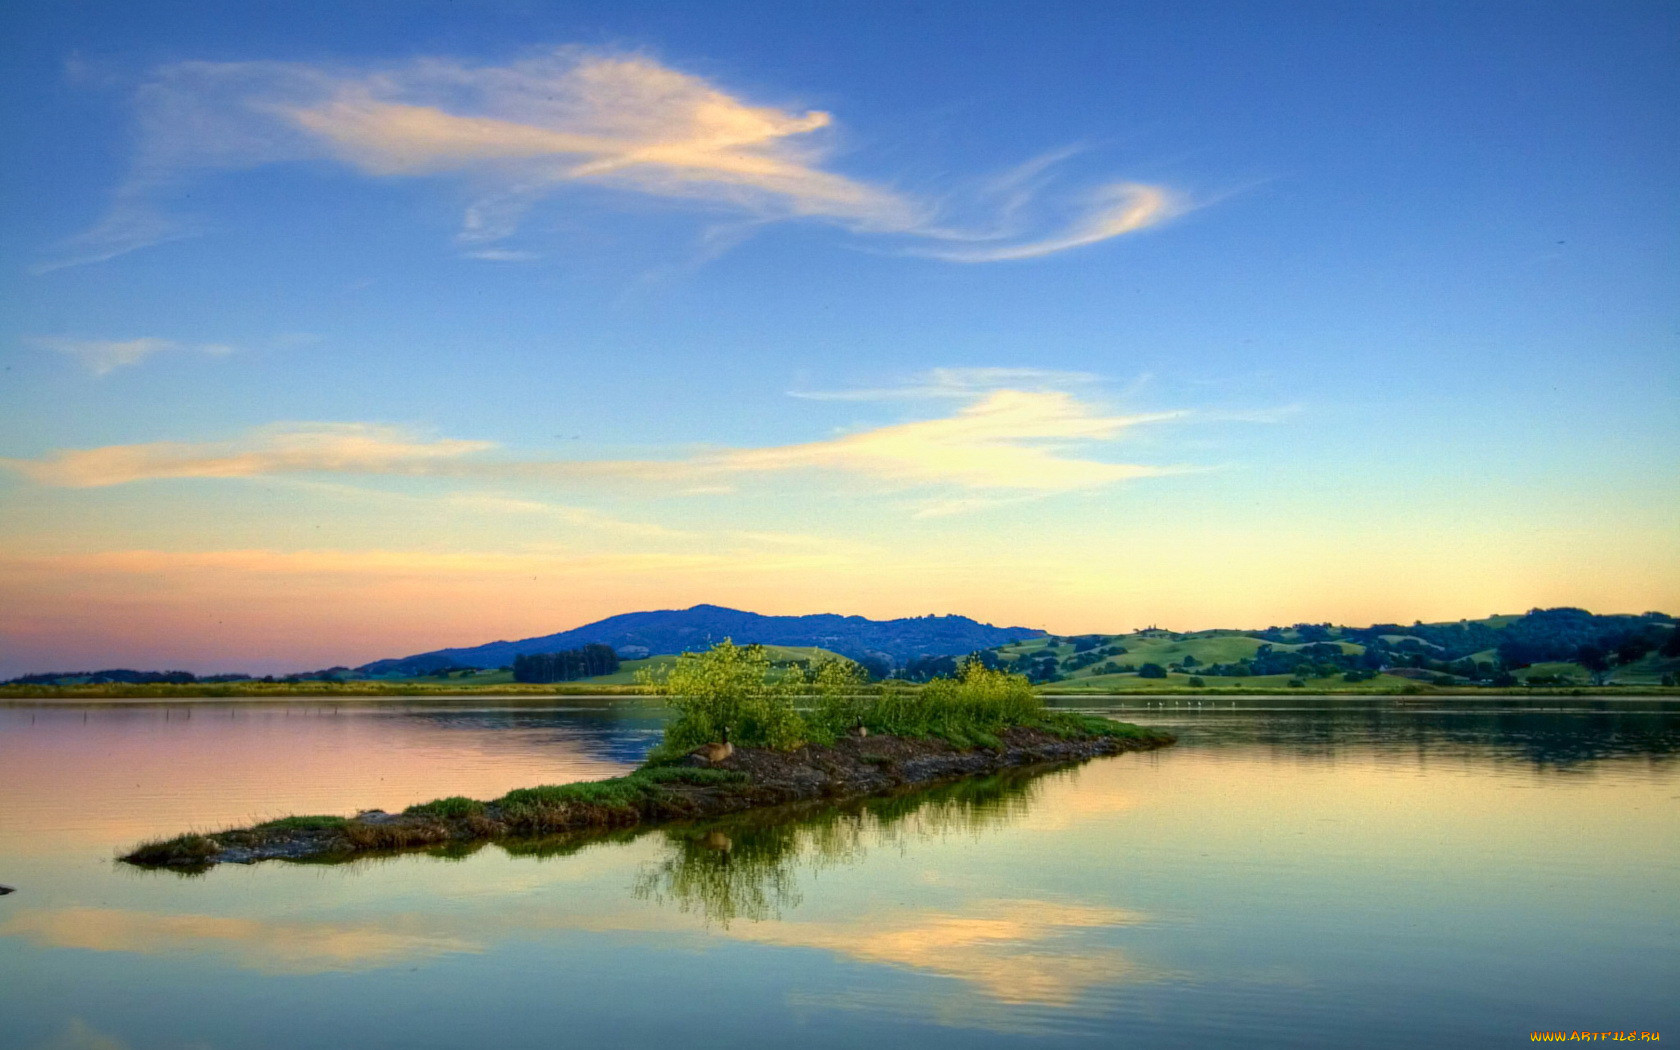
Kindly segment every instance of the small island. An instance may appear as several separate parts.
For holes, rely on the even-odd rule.
[[[664,696],[676,714],[645,764],[625,776],[605,780],[517,789],[489,802],[454,796],[408,807],[400,814],[366,810],[354,816],[295,816],[213,833],[191,833],[141,845],[119,859],[140,866],[199,872],[216,863],[250,863],[266,859],[324,860],[448,844],[604,830],[704,818],[793,803],[855,799],[1017,768],[1065,763],[1172,744],[1172,734],[1079,713],[1049,710],[1024,677],[969,662],[955,678],[937,680],[915,694],[868,690],[858,665],[838,659],[808,667],[777,668],[762,647],[724,642],[705,653],[684,653],[661,679],[644,683]]]

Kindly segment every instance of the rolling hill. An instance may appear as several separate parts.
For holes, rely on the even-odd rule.
[[[1355,685],[1365,690],[1401,690],[1419,683],[1447,685],[1662,685],[1680,678],[1680,647],[1673,617],[1664,614],[1596,615],[1580,609],[1558,608],[1453,622],[1374,625],[1362,628],[1306,623],[1260,630],[1167,631],[1155,628],[1118,635],[1045,636],[1000,646],[981,655],[986,661],[1060,688],[1111,690],[1152,689],[1167,685],[1245,688],[1309,687],[1316,690]],[[933,673],[949,673],[949,669],[929,667]]]

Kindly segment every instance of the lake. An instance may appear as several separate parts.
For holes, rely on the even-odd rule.
[[[0,881],[18,890],[0,898],[0,1047],[18,1049],[779,1046],[1517,1046],[1534,1030],[1652,1031],[1680,1040],[1680,701],[1287,697],[1058,702],[1178,731],[1180,745],[1031,776],[976,781],[857,805],[596,838],[541,841],[337,864],[223,865],[197,877],[132,870],[111,857],[143,838],[294,813],[348,813],[456,794],[490,798],[517,786],[610,776],[631,766],[659,736],[659,714],[621,700],[0,706]]]

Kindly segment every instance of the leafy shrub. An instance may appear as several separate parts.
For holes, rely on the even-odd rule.
[[[727,640],[706,653],[684,653],[664,680],[649,680],[678,712],[649,761],[656,766],[673,761],[702,744],[722,740],[725,730],[736,745],[789,750],[806,743],[828,743],[860,727],[874,734],[943,739],[958,747],[1001,748],[1000,733],[1011,727],[1030,726],[1072,736],[1104,732],[1064,713],[1048,711],[1026,676],[990,667],[978,659],[965,660],[954,677],[935,678],[917,691],[869,687],[860,668],[847,661],[830,661],[773,675],[770,660],[761,646],[736,646]],[[803,715],[795,702],[806,705]]]
[[[662,679],[644,675],[642,681],[666,697],[667,702],[679,715],[668,725],[657,757],[670,758],[707,743],[722,740],[726,734],[735,745],[791,750],[806,741],[807,727],[792,701],[804,682],[804,674],[792,672],[773,678],[771,659],[762,645],[737,646],[727,639],[704,653],[683,653]]]

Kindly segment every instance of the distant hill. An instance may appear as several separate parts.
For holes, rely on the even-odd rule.
[[[606,644],[620,650],[642,648],[649,656],[704,649],[728,637],[736,642],[799,647],[820,647],[863,662],[901,666],[923,657],[956,656],[1045,635],[1042,630],[1020,627],[998,627],[955,615],[880,620],[833,614],[770,616],[704,604],[681,610],[662,610],[621,614],[560,633],[514,641],[498,641],[472,647],[442,649],[401,658],[378,660],[356,669],[367,675],[421,675],[446,667],[497,667],[507,665],[518,655],[574,649],[590,643]]]
[[[1035,682],[1096,689],[1150,688],[1152,682],[1214,687],[1325,689],[1368,682],[1401,690],[1409,684],[1512,686],[1527,685],[1672,685],[1680,675],[1680,634],[1674,617],[1656,611],[1639,615],[1596,615],[1578,608],[1553,608],[1475,620],[1354,627],[1306,623],[1255,630],[1213,630],[1178,632],[1156,628],[1115,635],[1048,636],[1001,646],[978,655],[988,663],[1026,675]],[[922,658],[906,670],[915,679],[955,672],[953,661]]]

